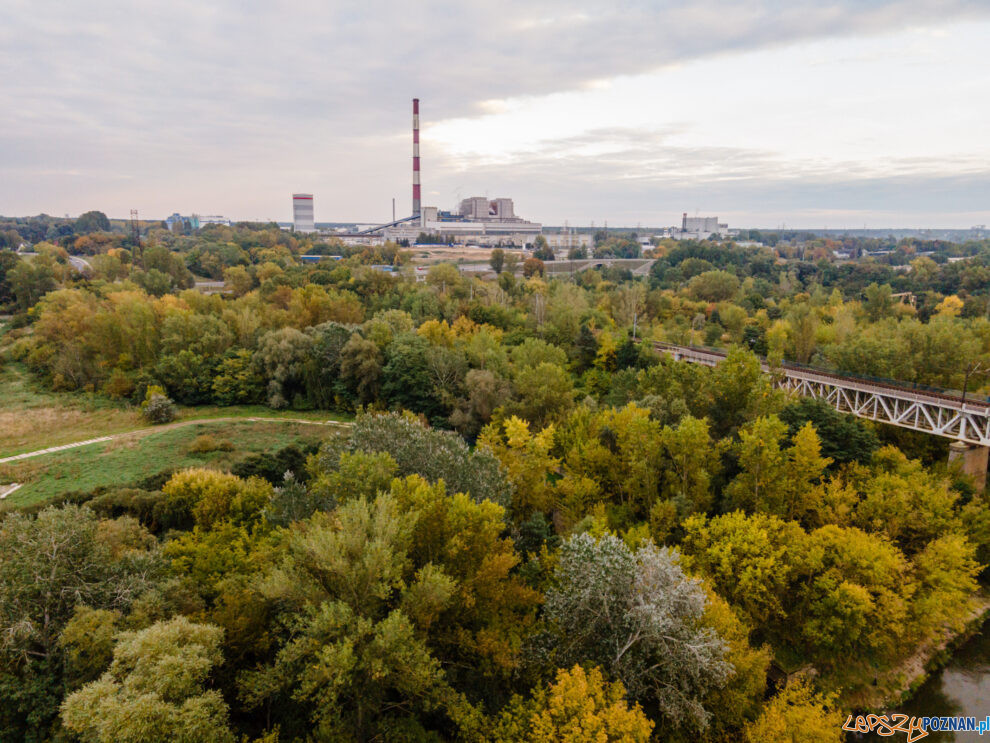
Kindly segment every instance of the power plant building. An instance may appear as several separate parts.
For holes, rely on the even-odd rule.
[[[721,238],[729,237],[733,233],[729,229],[727,223],[719,223],[718,217],[688,217],[686,212],[682,216],[682,224],[680,230],[672,229],[669,237],[675,239],[707,240],[714,234]]]
[[[458,212],[445,211],[434,207],[422,207],[419,219],[387,227],[383,231],[384,237],[393,240],[415,240],[422,232],[442,240],[452,240],[458,243],[484,245],[512,245],[523,246],[532,243],[542,231],[542,225],[515,216],[513,200],[509,198],[498,198],[491,200],[485,197],[472,197],[461,201]]]
[[[293,222],[294,232],[310,233],[315,231],[313,200],[313,194],[293,194]]]

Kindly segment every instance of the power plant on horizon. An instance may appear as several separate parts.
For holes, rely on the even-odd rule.
[[[419,99],[413,98],[412,215],[349,234],[340,234],[342,238],[371,240],[378,239],[413,242],[423,233],[454,241],[482,245],[510,244],[523,246],[530,244],[542,231],[542,224],[527,221],[515,216],[512,198],[501,198],[471,197],[461,200],[457,213],[441,210],[436,207],[423,207],[421,195]],[[293,194],[293,221],[295,232],[315,232],[313,194]]]
[[[460,200],[456,211],[446,211],[434,206],[422,206],[419,99],[414,97],[412,128],[412,213],[409,217],[395,218],[395,198],[392,199],[393,220],[379,225],[354,228],[353,232],[318,230],[314,216],[314,193],[296,193],[292,194],[294,231],[302,233],[320,232],[325,236],[336,236],[348,244],[376,244],[387,240],[412,244],[424,235],[433,241],[468,245],[531,247],[537,236],[543,235],[551,249],[565,251],[573,248],[593,246],[594,222],[589,229],[574,230],[565,224],[563,229],[551,228],[544,234],[542,224],[528,221],[515,215],[513,199],[475,196]],[[681,225],[651,230],[649,235],[639,234],[640,241],[647,247],[651,238],[687,239],[704,240],[714,236],[724,239],[738,235],[738,230],[730,229],[716,217],[690,217],[684,212]],[[170,230],[192,230],[211,225],[231,225],[233,220],[217,215],[204,216],[197,214],[186,216],[174,213],[163,221]]]

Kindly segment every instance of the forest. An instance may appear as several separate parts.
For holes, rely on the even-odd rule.
[[[609,266],[555,279],[536,258],[524,276],[502,269],[494,280],[466,276],[451,264],[432,264],[422,282],[406,270],[416,249],[320,244],[269,225],[212,226],[186,236],[147,226],[140,240],[92,216],[79,225],[0,224],[6,244],[32,242],[31,258],[0,247],[0,303],[10,315],[0,330],[0,365],[25,371],[39,390],[142,410],[152,424],[199,406],[264,406],[273,411],[328,411],[352,419],[303,451],[296,448],[234,468],[193,467],[23,506],[7,502],[0,518],[0,741],[138,741],[841,741],[845,715],[898,700],[911,661],[969,624],[983,611],[990,552],[990,507],[971,479],[946,464],[948,441],[861,420],[776,389],[760,358],[987,396],[990,361],[990,244],[897,242],[883,258],[836,263],[833,251],[858,247],[824,239],[762,247],[703,241],[659,241],[648,276]],[[651,340],[728,349],[727,360],[713,369],[674,361],[653,351]],[[631,236],[600,235],[595,254],[620,255]],[[195,281],[223,280],[224,293],[202,294]],[[84,256],[91,270],[76,271],[68,256]],[[341,257],[302,264],[299,254]]]

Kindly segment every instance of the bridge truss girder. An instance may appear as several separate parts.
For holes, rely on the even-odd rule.
[[[906,399],[895,394],[876,390],[865,390],[835,382],[789,375],[785,373],[775,377],[774,383],[776,387],[792,391],[802,396],[819,398],[831,404],[836,410],[872,420],[982,446],[990,446],[990,418],[984,413],[964,410],[939,402]]]

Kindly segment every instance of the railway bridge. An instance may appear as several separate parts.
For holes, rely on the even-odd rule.
[[[990,441],[990,402],[966,399],[952,393],[915,388],[890,382],[851,377],[788,363],[772,368],[762,360],[763,371],[773,375],[774,387],[790,390],[800,395],[822,399],[839,411],[876,421],[952,439],[949,462],[959,461],[965,473],[972,476],[980,489],[985,488]],[[677,359],[713,367],[726,358],[726,351],[656,342],[652,345],[656,350]]]

